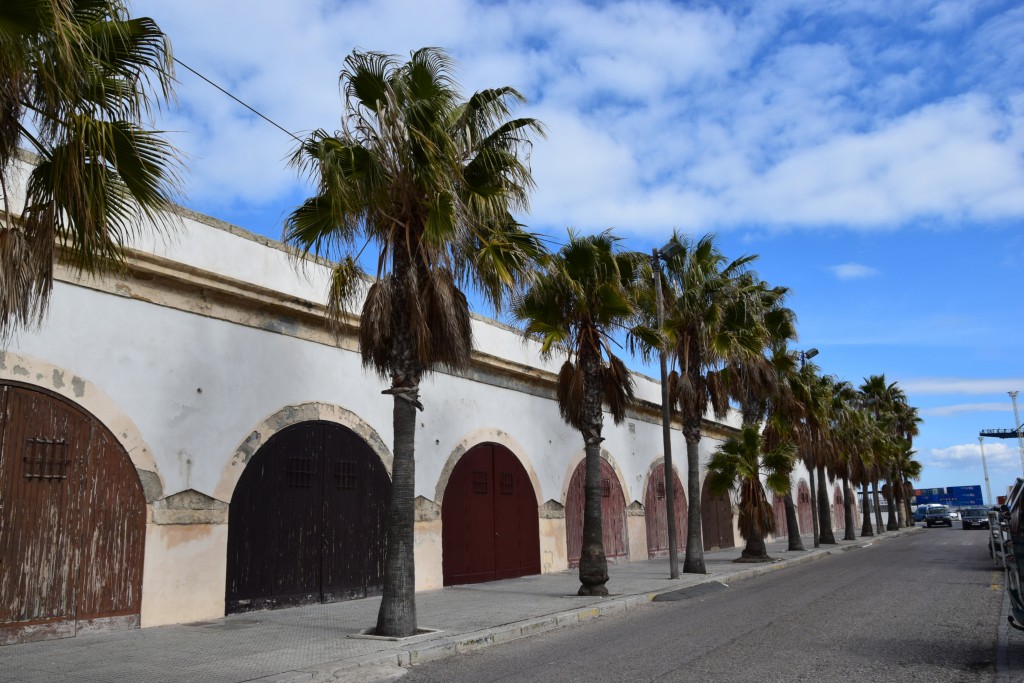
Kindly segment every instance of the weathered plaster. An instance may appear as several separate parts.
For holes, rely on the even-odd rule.
[[[638,501],[634,501],[626,508],[629,551],[629,561],[636,561],[645,560],[649,558],[647,542],[645,510],[643,505]]]
[[[442,523],[439,514],[436,519],[420,521],[418,518],[414,525],[415,538],[414,543],[415,580],[416,591],[435,590],[443,587]]]
[[[143,590],[140,622],[143,627],[190,622],[223,616],[225,607],[227,524],[203,524],[180,525],[170,524],[148,524],[143,576]]]
[[[153,512],[152,519],[154,524],[177,525],[204,525],[227,524],[228,518],[228,504],[194,490],[188,489],[153,503]]]
[[[244,468],[253,455],[275,434],[291,426],[310,421],[327,421],[346,427],[364,440],[379,457],[390,477],[393,463],[393,456],[375,429],[354,413],[340,406],[318,402],[309,402],[301,404],[285,406],[263,420],[243,439],[225,465],[215,490],[215,498],[222,501],[229,502]]]

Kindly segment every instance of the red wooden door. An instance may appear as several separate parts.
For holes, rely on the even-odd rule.
[[[786,515],[784,495],[774,494],[773,501],[773,508],[776,525],[776,530],[774,536],[777,539],[787,538],[788,532],[788,525]]]
[[[663,462],[657,466],[649,478],[645,496],[645,517],[649,557],[666,557],[669,550],[669,542],[667,518],[667,505],[665,481],[665,466]],[[673,472],[674,478],[674,488],[673,495],[675,506],[674,511],[676,530],[676,542],[677,550],[681,551],[685,548],[687,532],[687,512],[685,492],[677,474]]]
[[[800,529],[801,534],[808,534],[812,533],[813,527],[813,513],[811,503],[810,491],[807,484],[801,480],[798,485],[797,502],[797,510]]]
[[[834,499],[833,514],[835,521],[835,526],[836,530],[845,530],[846,523],[845,508],[841,488],[837,486],[834,493]]]
[[[538,507],[532,484],[520,462],[511,451],[497,444],[482,444],[474,447],[460,459],[449,479],[442,501],[442,560],[444,585],[475,583],[540,573],[539,532]]]
[[[606,558],[612,560],[619,558],[628,557],[628,536],[624,494],[613,469],[609,463],[602,458],[600,464],[602,495],[602,537]],[[585,460],[582,460],[574,471],[567,494],[565,511],[568,561],[570,567],[578,567],[581,554],[585,495]]]
[[[728,492],[716,496],[710,495],[706,479],[702,490],[701,507],[703,541],[705,550],[733,548],[735,544],[732,525],[732,511]]]
[[[326,422],[307,422],[284,429],[266,442],[246,466],[233,494],[229,511],[226,611],[235,612],[363,597],[380,592],[391,482],[377,455],[363,440],[344,427]]]
[[[0,643],[74,635],[78,630],[102,619],[107,625],[138,626],[141,600],[141,573],[144,548],[145,502],[137,475],[124,449],[98,420],[55,395],[17,385],[1,385],[0,390]]]

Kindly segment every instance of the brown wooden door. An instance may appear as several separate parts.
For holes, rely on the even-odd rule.
[[[837,486],[834,492],[833,518],[835,519],[835,528],[837,531],[841,530],[845,530],[846,522],[845,508],[841,488]]]
[[[0,385],[0,643],[74,635],[79,629],[91,625],[138,626],[141,600],[141,579],[145,529],[145,502],[138,477],[126,453],[110,432],[92,416],[53,394],[18,385]]]
[[[481,444],[474,447],[462,457],[454,469],[446,486],[442,502],[442,563],[444,585],[468,584],[540,573],[538,506],[532,484],[522,465],[511,451],[497,444]]]
[[[716,496],[710,495],[706,480],[702,490],[701,506],[702,528],[704,550],[722,549],[734,547],[735,544],[732,525],[732,511],[728,492]]]
[[[801,534],[808,534],[812,533],[813,527],[813,514],[809,487],[802,479],[798,484],[797,503],[798,520]]]
[[[610,560],[627,557],[629,549],[625,498],[617,477],[611,465],[602,458],[600,464],[602,495],[601,511],[602,515],[602,537],[606,558]],[[578,567],[582,549],[582,541],[585,495],[585,460],[582,460],[574,471],[567,494],[565,506],[568,562],[570,567]]]
[[[665,477],[665,466],[663,462],[657,466],[649,477],[645,497],[645,518],[649,558],[666,557],[669,550]],[[674,511],[676,530],[676,544],[678,552],[685,549],[687,533],[687,504],[684,489],[677,474],[673,472],[674,478]]]
[[[284,429],[265,443],[246,466],[233,494],[229,511],[226,611],[235,612],[362,597],[380,592],[391,482],[376,453],[361,439],[345,427],[326,422],[307,422]]]
[[[773,509],[775,518],[776,528],[774,536],[777,539],[783,539],[788,537],[788,524],[786,516],[785,503],[785,496],[778,494],[774,494],[773,501]]]

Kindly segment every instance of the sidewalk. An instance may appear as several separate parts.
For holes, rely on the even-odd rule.
[[[705,553],[706,575],[682,574],[679,580],[668,580],[668,559],[662,559],[609,565],[609,598],[577,597],[578,582],[576,570],[426,592],[416,595],[419,627],[439,630],[399,641],[359,637],[360,632],[375,625],[379,598],[247,613],[191,624],[159,627],[0,647],[0,681],[27,683],[50,681],[179,683],[183,681],[289,683],[351,679],[357,675],[356,668],[377,665],[405,665],[445,657],[643,605],[659,594],[713,581],[734,582],[873,543],[921,531],[910,528],[813,550],[810,537],[804,538],[805,552],[787,552],[785,541],[769,544],[769,554],[779,561],[769,564],[735,564],[742,547]]]

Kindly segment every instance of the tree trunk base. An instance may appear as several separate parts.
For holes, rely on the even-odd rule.
[[[606,597],[610,594],[605,584],[596,584],[594,585],[581,585],[576,595],[581,596]]]
[[[777,561],[775,559],[767,555],[755,556],[740,555],[742,556],[732,561],[735,563],[764,563]]]

